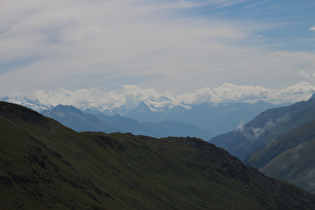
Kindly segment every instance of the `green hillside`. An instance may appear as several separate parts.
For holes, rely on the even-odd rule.
[[[312,193],[315,193],[315,138],[311,140],[286,151],[277,156],[269,163],[263,168],[260,170],[264,173],[270,176],[285,180],[307,190]]]
[[[260,168],[264,167],[267,164],[274,158],[278,155],[305,142],[312,140],[315,136],[315,120],[314,122],[308,123],[297,128],[289,132],[284,134],[264,148],[256,153],[252,154],[244,161],[248,164],[255,167]]]
[[[204,141],[193,138],[171,138],[157,139],[144,136],[137,136],[117,133],[111,134],[86,132],[78,133],[61,125],[55,121],[23,107],[8,103],[0,102],[0,209],[129,209],[315,209],[315,196],[292,185],[265,176],[256,170],[243,164],[236,158],[230,155],[226,151]]]

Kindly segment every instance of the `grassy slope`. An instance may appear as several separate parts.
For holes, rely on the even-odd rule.
[[[280,179],[285,180],[307,190],[312,193],[315,193],[315,161],[314,163],[315,157],[315,139],[314,139],[297,146],[284,152],[277,156],[269,163],[265,167],[261,169],[262,172],[269,175]]]
[[[284,134],[277,139],[266,147],[259,151],[249,156],[249,157],[246,161],[246,163],[250,165],[258,168],[262,168],[278,155],[305,142],[312,140],[315,136],[315,120],[314,122],[308,123],[297,128],[289,132]]]
[[[310,209],[315,206],[315,200],[313,196],[291,185],[266,177],[254,169],[244,166],[240,161],[221,149],[198,139],[182,138],[172,138],[158,139],[128,134],[77,133],[50,119],[44,117],[32,111],[16,105],[0,102],[0,185],[1,189],[0,200],[0,208],[5,209],[31,208],[44,209],[51,208],[55,209],[70,208],[78,209],[89,208],[99,209],[103,208],[114,209],[220,209],[280,209],[297,208]]]

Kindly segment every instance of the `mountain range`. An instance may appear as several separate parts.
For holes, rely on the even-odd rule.
[[[50,110],[45,110],[40,113],[46,116],[52,118],[72,129],[79,132],[84,131],[100,131],[108,133],[119,132],[129,132],[138,135],[145,135],[155,137],[182,136],[189,136],[198,137],[203,139],[207,139],[213,135],[209,132],[199,128],[190,124],[172,121],[167,121],[147,123],[140,123],[133,119],[127,117],[123,117],[117,114],[113,116],[106,115],[101,113],[96,114],[85,113],[78,109],[73,106],[58,105]]]
[[[108,133],[117,132],[122,131],[105,122],[100,119],[94,115],[88,113],[84,113],[80,110],[71,105],[67,106],[62,105],[58,105],[50,110],[47,109],[42,111],[41,113],[46,116],[54,119],[66,126],[79,132],[82,131],[102,131]]]
[[[270,108],[277,107],[275,105],[261,101],[253,104],[249,103],[213,103],[187,104],[175,105],[168,103],[168,99],[164,97],[161,102],[147,101],[140,102],[139,105],[133,108],[123,106],[112,108],[105,106],[94,107],[86,105],[78,108],[85,113],[93,114],[107,123],[119,130],[136,134],[151,135],[157,137],[161,137],[166,135],[187,136],[194,136],[207,139],[234,129],[240,125],[245,123],[251,120],[260,113]],[[46,114],[55,107],[51,105],[40,104],[37,100],[31,100],[24,97],[6,97],[1,99],[3,101],[11,102],[25,106],[34,110]],[[171,132],[161,132],[161,128],[168,128],[170,124],[175,125],[176,122],[181,123],[181,126],[187,128],[188,124],[192,126],[188,129],[183,129],[179,130],[179,125],[172,127]],[[101,130],[107,133],[107,129]],[[60,117],[55,116],[58,121]],[[126,125],[121,128],[120,125]],[[71,128],[77,129],[76,126]],[[98,127],[94,129],[100,130]],[[44,110],[49,110],[44,112]]]
[[[315,203],[315,196],[292,185],[266,176],[255,169],[247,166],[224,150],[209,143],[196,138],[182,138],[178,137],[157,139],[150,137],[118,133],[107,134],[102,132],[84,132],[78,133],[64,126],[53,119],[45,117],[37,112],[15,104],[0,102],[0,139],[1,143],[0,152],[0,182],[1,190],[0,199],[1,209],[141,209],[314,209]]]

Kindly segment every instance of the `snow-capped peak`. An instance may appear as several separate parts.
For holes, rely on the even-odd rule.
[[[17,96],[15,97],[4,97],[0,99],[2,101],[4,101],[21,105],[36,111],[39,112],[40,112],[47,109],[50,109],[54,106],[50,105],[46,105],[42,104],[37,100],[32,100],[25,97],[21,97]]]

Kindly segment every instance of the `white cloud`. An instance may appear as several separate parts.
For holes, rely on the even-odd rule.
[[[265,88],[258,86],[252,86],[236,85],[228,83],[225,84],[217,88],[213,88],[214,95],[215,97],[213,101],[218,102],[233,100],[238,101],[250,100],[265,99],[267,98],[268,90]]]
[[[288,88],[284,88],[277,90],[271,90],[268,97],[271,102],[276,103],[295,102],[303,100],[307,100],[314,92],[315,94],[315,86],[310,85],[309,83],[304,82],[294,85],[286,87]]]
[[[299,73],[298,71],[298,75],[301,77],[308,78],[310,78],[310,74],[304,71],[300,71]]]
[[[195,2],[177,1],[169,3],[146,3],[136,0],[110,1],[95,1],[91,2],[79,1],[47,1],[30,0],[27,4],[18,5],[12,1],[6,0],[3,5],[7,10],[2,16],[1,26],[6,29],[0,35],[0,56],[2,61],[1,65],[9,65],[8,71],[1,75],[1,87],[8,89],[32,89],[40,87],[86,88],[92,86],[96,83],[101,83],[102,88],[120,87],[128,80],[136,80],[136,83],[154,82],[160,84],[162,80],[176,76],[180,73],[183,75],[195,67],[204,69],[208,65],[205,60],[215,60],[229,49],[218,43],[228,40],[238,40],[247,37],[246,30],[227,22],[216,22],[209,20],[181,18],[172,14],[183,8],[199,6]],[[212,54],[213,59],[208,58]]]
[[[94,89],[84,89],[72,91],[64,89],[60,89],[55,91],[50,91],[38,90],[34,92],[34,98],[45,104],[50,104],[55,106],[61,104],[73,105],[79,108],[93,107],[102,110],[111,109],[122,106],[131,107],[137,106],[141,101],[145,101],[154,108],[158,109],[165,106],[170,107],[177,105],[185,105],[199,104],[205,102],[219,103],[230,102],[256,102],[260,100],[264,100],[268,102],[277,103],[291,103],[303,100],[307,100],[315,91],[315,87],[307,83],[301,83],[281,89],[269,89],[259,86],[251,86],[237,85],[226,83],[219,87],[212,89],[208,87],[200,89],[190,93],[180,94],[177,95],[169,91],[161,93],[153,89],[143,89],[133,85],[126,85],[119,91],[111,91],[105,92]]]
[[[311,27],[310,30],[315,31],[315,25]]]
[[[252,142],[256,141],[261,135],[273,129],[278,126],[281,127],[281,125],[282,125],[288,122],[291,118],[290,113],[289,115],[288,113],[282,116],[281,116],[274,120],[268,120],[263,126],[259,127],[254,127],[244,128],[244,127],[241,123],[235,131],[243,135],[244,136]]]
[[[34,98],[38,100],[44,104],[50,104],[55,106],[59,104],[72,105],[82,108],[87,107],[93,107],[103,109],[110,109],[115,107],[126,106],[137,106],[141,101],[150,100],[156,101],[161,95],[152,89],[142,89],[136,86],[132,85],[125,85],[121,91],[117,92],[110,91],[106,92],[103,92],[96,89],[82,89],[73,91],[67,90],[62,88],[55,91],[50,91],[38,90],[34,91]]]

